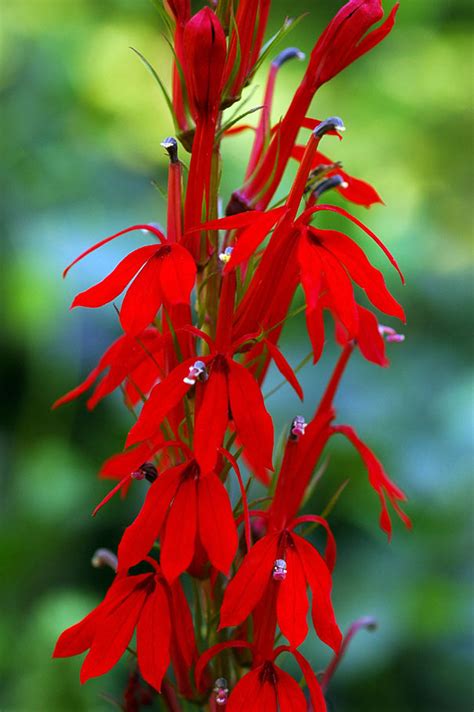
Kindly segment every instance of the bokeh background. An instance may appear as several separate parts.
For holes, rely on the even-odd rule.
[[[138,221],[164,221],[164,198],[151,181],[165,187],[166,161],[158,142],[173,129],[159,92],[129,46],[137,47],[168,78],[170,59],[156,10],[148,0],[0,0],[0,59],[2,187],[2,352],[1,507],[2,613],[0,617],[0,709],[15,712],[100,712],[111,708],[104,695],[120,698],[127,662],[107,677],[79,687],[79,659],[51,662],[51,651],[58,633],[96,605],[110,581],[111,573],[90,567],[90,556],[99,545],[116,546],[120,532],[136,510],[137,502],[115,500],[93,521],[89,514],[108,486],[94,477],[102,460],[121,448],[129,420],[116,395],[89,414],[82,401],[51,413],[50,403],[81,380],[119,331],[114,309],[67,311],[73,294],[102,276],[138,237],[128,237],[86,261],[63,283],[61,270],[78,252],[101,237]],[[470,616],[472,524],[472,322],[472,199],[470,110],[472,93],[471,2],[404,1],[394,33],[378,48],[319,91],[312,116],[342,115],[349,129],[342,144],[328,139],[323,149],[350,172],[375,183],[387,205],[353,211],[379,233],[394,252],[408,277],[405,289],[386,268],[391,287],[407,308],[406,342],[389,348],[393,365],[387,372],[354,357],[337,400],[339,422],[351,422],[382,458],[388,471],[409,494],[413,533],[405,532],[397,521],[391,546],[378,529],[378,503],[357,456],[342,438],[331,443],[329,468],[309,507],[320,512],[344,478],[351,480],[331,516],[340,550],[334,585],[335,606],[344,629],[359,615],[372,614],[380,621],[377,633],[361,633],[334,678],[330,693],[331,709],[343,712],[466,712],[474,707],[470,670],[472,620]],[[269,29],[276,30],[286,13],[310,12],[288,41],[309,52],[319,32],[341,4],[332,0],[275,0]],[[307,395],[303,411],[309,417],[331,367],[336,350],[329,345],[321,364],[300,374]],[[247,137],[226,140],[223,194],[227,197],[243,173]],[[304,69],[298,62],[284,66],[278,82],[275,118],[284,110]],[[296,319],[285,332],[284,343],[294,366],[309,350],[302,322]],[[286,388],[268,399],[280,430],[301,407]],[[325,665],[329,653],[310,636],[303,648],[318,670]],[[387,267],[380,254],[367,247],[377,265]],[[268,390],[279,380],[271,373]]]

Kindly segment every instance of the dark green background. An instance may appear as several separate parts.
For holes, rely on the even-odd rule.
[[[50,403],[80,380],[119,331],[114,309],[67,312],[73,294],[100,278],[140,237],[127,237],[82,264],[63,283],[60,271],[78,252],[98,239],[137,221],[164,221],[164,200],[151,184],[152,178],[165,187],[167,163],[158,142],[173,130],[163,102],[150,78],[128,47],[137,46],[167,78],[171,62],[155,9],[145,0],[0,0],[1,154],[3,158],[2,321],[1,542],[3,604],[0,619],[0,709],[15,712],[97,712],[110,708],[99,694],[119,695],[125,679],[126,662],[109,676],[79,687],[79,659],[51,662],[50,656],[57,634],[97,604],[111,579],[109,572],[92,570],[89,560],[97,545],[116,547],[121,530],[136,510],[136,501],[115,501],[93,521],[89,512],[107,489],[95,476],[101,461],[121,448],[129,420],[117,395],[89,414],[81,401],[52,414]],[[391,476],[407,491],[415,530],[407,534],[397,522],[391,546],[377,528],[378,503],[355,453],[341,438],[331,443],[329,470],[308,509],[320,512],[341,481],[350,475],[351,481],[331,517],[340,548],[334,584],[334,602],[343,628],[359,615],[372,614],[380,621],[377,634],[361,633],[335,677],[329,696],[336,712],[468,712],[474,706],[469,672],[472,521],[472,388],[471,355],[472,263],[471,150],[470,116],[472,63],[469,30],[470,2],[403,1],[395,32],[379,47],[319,92],[312,116],[341,115],[349,129],[342,144],[328,138],[323,149],[354,174],[375,183],[387,205],[353,211],[379,233],[400,260],[408,285],[402,289],[382,257],[357,230],[349,229],[388,276],[389,284],[407,309],[406,343],[389,347],[393,365],[387,372],[354,357],[337,400],[339,422],[352,423],[382,458]],[[319,32],[341,3],[329,0],[274,1],[271,25],[274,30],[289,10],[295,15],[311,10],[288,40],[309,52]],[[320,364],[301,373],[307,399],[303,407],[286,388],[268,400],[280,430],[301,409],[309,418],[334,360],[335,348],[329,346]],[[224,147],[226,197],[242,175],[248,139],[231,138]],[[304,69],[295,62],[282,69],[277,88],[275,119],[283,112]],[[294,322],[285,333],[286,352],[294,366],[309,351],[302,320]],[[318,670],[325,665],[329,653],[310,635],[303,648]],[[273,373],[267,389],[280,380]]]

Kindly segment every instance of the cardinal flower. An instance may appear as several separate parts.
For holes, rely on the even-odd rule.
[[[273,425],[265,406],[260,389],[254,378],[243,365],[232,358],[256,333],[235,341],[231,340],[232,320],[235,291],[235,273],[224,277],[220,303],[216,337],[213,341],[206,333],[189,326],[190,331],[207,343],[210,353],[195,360],[190,359],[179,366],[163,381],[154,388],[145,404],[138,420],[129,433],[126,443],[127,447],[154,436],[169,411],[175,406],[191,387],[195,386],[196,414],[194,432],[194,454],[203,472],[212,471],[226,430],[231,420],[248,459],[257,474],[264,479],[267,469],[272,469]],[[294,384],[298,390],[297,381],[288,363],[275,347],[274,351],[276,364]]]
[[[227,587],[221,609],[220,628],[241,624],[264,598],[270,601],[276,595],[276,613],[280,630],[294,648],[300,645],[306,637],[308,629],[306,620],[308,608],[307,587],[311,589],[313,598],[312,613],[313,624],[320,639],[336,651],[341,643],[341,635],[335,619],[330,597],[332,586],[331,574],[329,566],[333,567],[335,560],[335,542],[326,521],[318,517],[309,517],[326,527],[328,535],[328,542],[325,561],[314,547],[293,531],[296,526],[310,519],[295,520],[280,532],[271,532],[258,541],[246,556],[236,574]]]
[[[152,686],[159,691],[170,660],[171,628],[169,597],[169,589],[162,577],[159,567],[153,561],[154,572],[132,576],[116,577],[103,601],[80,622],[63,632],[56,644],[53,657],[68,657],[89,650],[82,666],[80,678],[82,683],[93,677],[105,674],[116,664],[126,650],[135,629],[137,634],[137,655],[139,667],[143,678]]]
[[[104,239],[84,252],[69,265],[64,272],[64,277],[71,267],[95,250],[121,235],[138,230],[144,230],[152,233],[161,241],[161,245],[154,244],[141,247],[133,251],[122,260],[109,275],[100,282],[77,295],[73,301],[71,308],[79,306],[96,308],[109,303],[121,294],[131,281],[120,310],[120,320],[123,328],[130,336],[136,336],[151,323],[162,305],[168,306],[189,303],[190,294],[194,284],[196,269],[195,263],[186,249],[177,243],[172,243],[154,226],[145,224],[133,226]]]
[[[383,10],[381,0],[349,0],[337,14],[319,38],[311,54],[307,69],[289,107],[251,179],[247,181],[244,187],[234,193],[231,205],[240,206],[240,210],[252,207],[262,210],[268,206],[280,182],[292,152],[299,130],[302,125],[314,95],[319,87],[378,44],[387,36],[393,27],[398,4],[393,9],[387,19],[377,28],[366,34],[371,27],[383,17]]]
[[[190,565],[199,542],[207,553],[209,560],[214,567],[227,575],[236,552],[238,541],[236,527],[228,494],[223,484],[214,472],[203,473],[194,459],[161,473],[151,486],[139,515],[125,531],[118,549],[118,570],[124,572],[144,558],[151,549],[155,540],[161,535],[161,565],[164,576],[170,583]]]
[[[258,658],[258,652],[254,645],[242,640],[235,640],[216,644],[202,654],[198,661],[195,671],[196,685],[201,688],[201,679],[210,660],[224,650],[231,648],[247,648],[251,650],[254,658],[252,669],[239,680],[227,699],[228,690],[225,690],[226,711],[234,712],[307,712],[308,704],[299,684],[287,673],[274,663],[283,652],[290,652],[294,657],[302,672],[309,691],[313,712],[326,712],[326,705],[320,685],[309,663],[303,655],[296,650],[283,645],[271,650],[263,661]]]

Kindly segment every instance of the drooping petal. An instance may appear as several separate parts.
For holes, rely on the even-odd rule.
[[[230,259],[225,268],[225,271],[229,271],[250,258],[254,253],[286,210],[285,206],[266,212],[259,213],[259,217],[254,220],[252,224],[241,233],[234,248]]]
[[[135,586],[127,597],[105,615],[95,636],[89,652],[85,659],[81,669],[80,678],[82,684],[89,679],[106,673],[116,664],[125,651],[129,643],[147,595],[147,589],[143,582],[143,577],[130,577],[135,580]],[[145,575],[146,580],[150,575]]]
[[[169,412],[175,407],[190,388],[190,384],[184,383],[183,379],[188,375],[189,369],[194,363],[195,357],[180,364],[161,382],[154,387],[142,410],[136,423],[129,432],[125,445],[127,447],[146,440],[155,436],[159,430],[162,422]]]
[[[223,484],[214,473],[200,477],[198,484],[198,512],[199,532],[202,544],[206,550],[212,565],[227,576],[237,549],[238,543],[237,531],[228,494]]]
[[[303,212],[298,219],[306,223],[311,215],[321,211],[327,211],[336,213],[346,218],[355,224],[367,234],[380,248],[397,271],[403,284],[406,282],[397,262],[391,253],[378,236],[363,223],[354,216],[339,206],[333,205],[326,204],[322,205],[319,205],[309,208]]]
[[[342,635],[337,625],[335,618],[330,596],[332,583],[328,568],[324,560],[313,546],[301,537],[293,534],[292,538],[313,595],[312,610],[313,623],[318,637],[336,652],[339,650],[342,640]]]
[[[186,477],[180,486],[172,503],[166,522],[164,536],[162,543],[161,566],[165,577],[170,584],[190,565],[194,553],[197,524],[197,495],[196,480],[192,477]]]
[[[301,400],[304,398],[301,386],[292,368],[277,346],[272,343],[269,339],[264,339],[265,343],[274,362],[280,372],[283,376],[293,388]]]
[[[99,307],[108,303],[120,295],[130,281],[137,272],[151,256],[155,253],[157,249],[156,245],[150,245],[139,248],[128,255],[120,262],[111,273],[100,282],[77,295],[71,304],[71,308],[79,306],[93,308]]]
[[[271,581],[271,574],[277,551],[278,535],[266,535],[254,545],[244,559],[242,564],[226,589],[221,609],[220,628],[239,624],[244,621],[254,608],[262,596],[266,587]]]
[[[278,679],[277,688],[278,712],[307,712],[308,707],[306,699],[300,686],[293,677],[281,669],[277,668]]]
[[[111,606],[115,606],[128,596],[135,586],[136,582],[133,577],[122,578],[116,577],[108,590],[106,595],[101,603],[79,622],[64,631],[60,636],[57,642],[53,653],[53,657],[67,657],[79,654],[91,647],[94,637],[101,622],[105,614]]]
[[[191,255],[185,248],[178,244],[173,245],[162,248],[163,255],[161,258],[160,282],[164,299],[171,304],[189,303],[191,291],[193,289],[196,273],[196,265]]]
[[[122,235],[139,230],[149,232],[155,235],[160,242],[165,242],[166,239],[162,232],[153,225],[143,224],[139,224],[125,229],[106,238],[95,244],[82,253],[71,263],[66,268],[63,272],[63,279],[72,267],[88,255],[113,240]]]
[[[260,676],[262,665],[249,672],[242,677],[232,691],[226,707],[226,712],[248,712],[253,711],[258,712],[254,705],[259,695],[261,687]],[[268,712],[276,712],[276,704],[269,708],[258,708],[260,712],[264,709]]]
[[[278,584],[277,613],[278,624],[283,634],[292,646],[297,647],[305,640],[308,631],[307,616],[309,604],[306,590],[307,584],[304,571],[298,555],[290,545],[286,551],[287,573],[285,579]]]
[[[337,259],[329,252],[325,250],[320,250],[320,255],[333,309],[351,335],[356,336],[358,328],[358,318],[357,307],[351,282],[346,272]]]
[[[194,446],[195,456],[201,468],[202,472],[207,473],[214,469],[217,457],[217,449],[221,447],[228,423],[229,400],[228,396],[227,373],[228,369],[226,360],[218,356],[213,361],[211,366],[208,380],[203,384],[199,386],[203,391],[202,400],[196,415],[194,437]]]
[[[100,605],[94,609],[84,618],[79,622],[64,631],[58,639],[53,653],[53,657],[67,657],[79,654],[90,648],[103,612]]]
[[[262,467],[273,469],[272,461],[273,441],[273,423],[265,407],[263,397],[256,381],[245,367],[229,359],[229,395],[231,410],[238,436],[245,449],[249,459]]]
[[[313,712],[327,712],[327,708],[322,690],[317,678],[312,668],[309,663],[298,650],[286,648],[285,649],[292,653],[301,669],[310,693],[310,697],[313,709]]]
[[[345,435],[358,451],[367,469],[370,484],[379,496],[381,505],[380,526],[390,540],[392,532],[392,526],[390,517],[386,503],[386,496],[387,496],[398,515],[406,527],[410,529],[412,525],[411,521],[407,515],[401,509],[398,502],[408,499],[405,494],[388,476],[385,472],[382,464],[366,444],[359,439],[354,429],[349,426],[343,425],[332,426],[332,431],[338,433]]]
[[[137,654],[140,671],[144,679],[157,690],[160,691],[163,678],[169,665],[170,657],[171,621],[167,595],[160,581],[156,580],[154,590],[148,595],[140,615],[137,627]]]
[[[154,319],[162,303],[162,292],[160,283],[161,261],[155,254],[150,258],[131,284],[124,298],[120,311],[120,321],[124,331],[133,336],[137,335],[147,327]]]
[[[178,487],[184,466],[180,465],[159,475],[157,479],[150,487],[140,512],[132,523],[125,530],[118,548],[118,572],[124,572],[144,559],[151,549],[161,530],[168,509]]]
[[[178,579],[170,586],[171,598],[171,617],[172,623],[171,654],[174,674],[177,680],[179,692],[189,698],[194,694],[191,684],[190,670],[195,667],[198,657],[192,614],[180,581]]]
[[[361,248],[345,234],[332,230],[317,230],[317,236],[322,240],[323,244],[347,269],[351,277],[359,286],[363,288],[373,305],[385,313],[405,321],[405,317],[403,309],[390,293],[387,288],[382,273],[371,264]]]

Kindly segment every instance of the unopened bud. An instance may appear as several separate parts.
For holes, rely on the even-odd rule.
[[[215,701],[217,705],[222,706],[227,703],[229,694],[229,690],[227,686],[227,680],[222,677],[216,680],[214,685]]]
[[[233,249],[233,247],[227,247],[223,252],[219,254],[219,259],[223,264],[227,264],[230,261]]]
[[[290,439],[298,441],[300,437],[304,435],[307,424],[303,416],[297,416],[293,419],[290,431]]]
[[[272,65],[279,68],[285,63],[291,59],[296,58],[302,61],[306,58],[305,53],[298,49],[299,48],[291,47],[280,52],[272,61]]]
[[[204,381],[208,380],[208,375],[206,367],[203,361],[198,360],[194,364],[189,370],[188,374],[183,380],[183,382],[189,385],[195,385],[197,380]]]
[[[91,563],[94,568],[101,568],[105,566],[109,566],[111,568],[115,571],[117,570],[118,562],[117,556],[109,550],[105,548],[98,548],[91,559]]]
[[[313,131],[314,135],[318,138],[322,138],[325,134],[331,131],[335,131],[342,132],[346,130],[343,120],[339,117],[330,117],[324,121],[319,124]]]
[[[277,559],[274,563],[272,572],[272,576],[275,581],[282,581],[286,579],[287,573],[287,564],[285,560],[281,559]]]
[[[322,181],[313,188],[312,193],[316,198],[320,197],[323,193],[334,188],[340,187],[343,188],[347,188],[348,184],[341,175],[337,174],[326,179]]]
[[[167,137],[162,141],[160,145],[167,151],[171,163],[178,163],[178,145],[177,140],[173,137]]]

